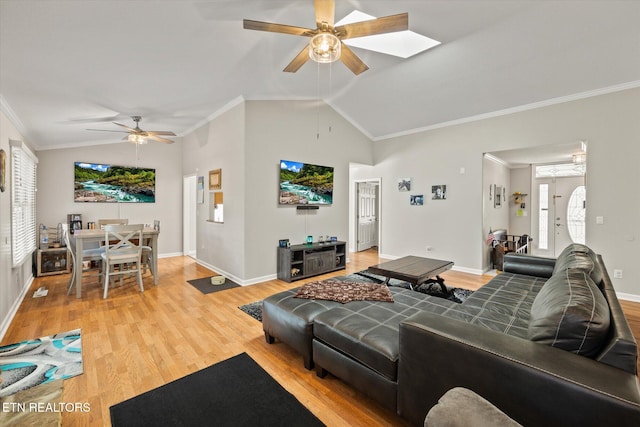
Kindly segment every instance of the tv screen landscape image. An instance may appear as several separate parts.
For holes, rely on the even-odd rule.
[[[151,203],[155,203],[155,169],[142,168],[80,162],[74,162],[74,202]]]
[[[283,205],[331,205],[333,193],[333,178],[334,168],[285,160],[281,160],[280,163],[279,203]]]

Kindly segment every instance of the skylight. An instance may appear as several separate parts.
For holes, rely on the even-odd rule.
[[[419,34],[409,30],[403,31],[344,40],[343,41],[346,45],[374,51],[403,58],[407,58],[441,44],[441,42]],[[351,23],[375,19],[377,18],[354,9],[354,11],[336,23],[335,26],[345,25]]]

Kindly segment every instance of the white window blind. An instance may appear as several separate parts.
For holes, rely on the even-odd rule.
[[[37,158],[21,141],[11,141],[11,184],[12,196],[11,200],[12,220],[12,264],[15,268],[24,262],[36,248],[36,180]]]

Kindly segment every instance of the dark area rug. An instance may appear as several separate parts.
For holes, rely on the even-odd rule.
[[[262,322],[262,301],[257,301],[238,307],[238,308],[257,320]]]
[[[464,302],[474,291],[461,288],[451,287],[445,284],[448,290],[447,295],[443,292],[439,284],[430,283],[432,284],[423,284],[414,289],[415,291],[427,294],[433,296],[447,299],[459,303]],[[386,278],[382,276],[376,275],[365,270],[359,272],[334,278],[335,279],[347,279],[361,282],[378,283],[383,283]],[[238,308],[262,323],[262,301],[257,301],[238,307]],[[389,286],[397,286],[406,288],[410,288],[410,283],[394,279],[390,279]]]
[[[191,280],[187,282],[196,288],[204,294],[207,294],[223,290],[239,287],[240,285],[225,277],[225,283],[221,285],[211,285],[211,277],[197,279]]]
[[[130,427],[141,426],[199,426],[214,425],[218,427],[231,426],[325,426],[322,422],[306,408],[263,369],[246,353],[238,355],[160,387],[110,407],[111,422],[113,427],[124,426]]]

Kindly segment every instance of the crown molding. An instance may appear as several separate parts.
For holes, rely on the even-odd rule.
[[[545,107],[588,98],[616,92],[640,87],[640,80],[629,82],[574,94],[550,99],[487,113],[449,121],[427,126],[385,135],[372,138],[373,141],[381,141],[433,130],[482,120]]]
[[[27,134],[25,126],[3,96],[4,95],[0,94],[0,109],[7,117],[10,122],[14,125],[21,135],[23,139],[26,139]]]

